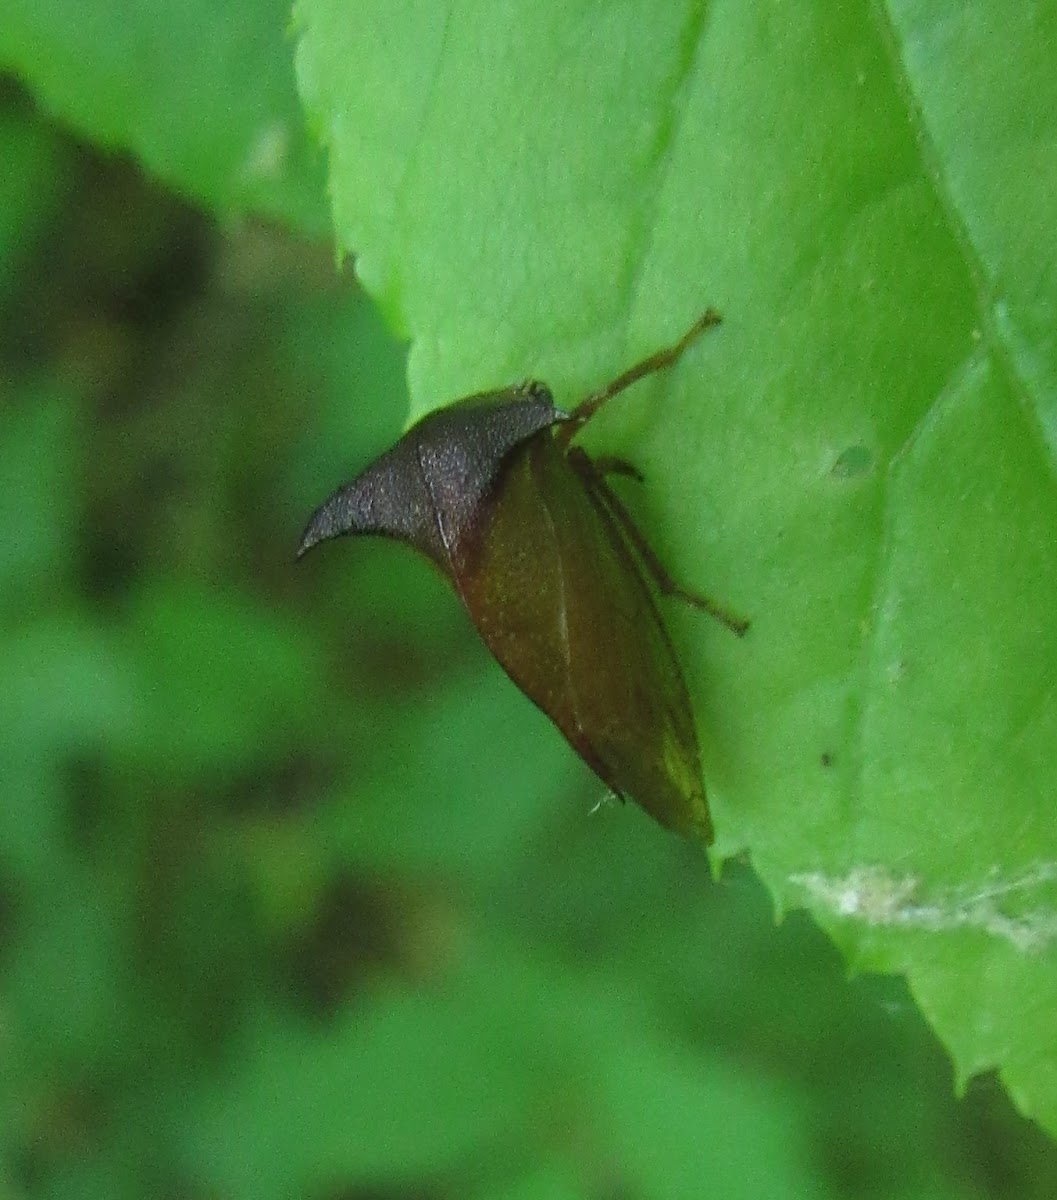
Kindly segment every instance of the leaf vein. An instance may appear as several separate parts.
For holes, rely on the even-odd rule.
[[[930,129],[926,115],[905,65],[900,34],[884,0],[871,0],[870,10],[888,56],[895,84],[905,106],[908,124],[919,152],[923,172],[960,250],[975,293],[981,336],[995,361],[1001,368],[1017,401],[1016,406],[1031,435],[1039,444],[1048,469],[1051,486],[1057,491],[1057,449],[1046,434],[1046,426],[1029,382],[1018,368],[1015,354],[996,312],[1006,302],[994,295],[989,271],[974,242],[968,219],[962,211],[948,182],[942,155]]]

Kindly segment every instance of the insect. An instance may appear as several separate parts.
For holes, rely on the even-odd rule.
[[[741,636],[748,623],[672,580],[605,477],[613,473],[642,478],[632,465],[612,457],[593,458],[570,441],[609,400],[648,375],[672,366],[704,331],[720,323],[719,315],[709,308],[676,343],[642,360],[568,412],[558,409],[548,388],[537,381],[471,396],[424,417],[352,481],[339,488],[314,513],[301,539],[298,558],[325,539],[347,534],[375,534],[407,542],[431,559],[452,584],[487,646],[520,689],[549,716],[583,760],[618,797],[633,799],[663,825],[708,843],[714,835],[702,780],[699,746],[688,690],[647,576],[662,594],[677,596],[701,608]]]

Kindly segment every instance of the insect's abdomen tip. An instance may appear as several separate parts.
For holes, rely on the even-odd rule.
[[[715,840],[715,830],[710,816],[706,810],[703,814],[697,814],[688,832],[691,838],[698,841],[705,847],[711,846]]]

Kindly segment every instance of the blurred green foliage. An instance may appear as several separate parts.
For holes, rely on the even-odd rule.
[[[2,92],[0,243],[0,1120],[6,1194],[49,1197],[578,1197],[608,1200],[681,1196],[950,1198],[1053,1196],[1057,1152],[985,1076],[954,1102],[949,1064],[898,980],[845,977],[837,954],[801,915],[775,929],[763,890],[737,863],[712,885],[700,857],[631,808],[594,808],[600,789],[555,732],[490,662],[445,586],[399,546],[340,543],[296,568],[291,556],[304,516],[328,489],[398,435],[407,410],[403,355],[350,280],[334,274],[331,253],[250,222],[222,230],[117,159],[102,158],[60,133],[11,85]]]

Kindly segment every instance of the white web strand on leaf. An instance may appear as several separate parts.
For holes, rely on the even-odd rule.
[[[790,875],[790,882],[806,891],[810,902],[825,907],[839,917],[858,920],[872,926],[941,932],[972,930],[1005,940],[1024,953],[1039,953],[1057,940],[1057,862],[1040,862],[1018,876],[1003,877],[994,869],[988,881],[976,889],[968,887],[927,892],[922,880],[910,874],[897,875],[875,865],[856,867],[843,876],[828,876],[819,872]],[[1051,904],[1021,908],[1017,902],[1032,898],[1032,893],[1049,888],[1053,893]]]

